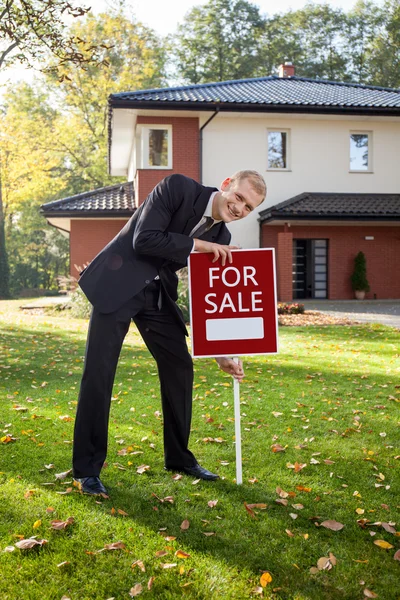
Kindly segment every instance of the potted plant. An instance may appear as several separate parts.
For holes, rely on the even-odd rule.
[[[352,288],[355,293],[355,297],[360,300],[364,299],[366,292],[369,292],[370,288],[367,278],[366,273],[366,258],[364,253],[361,250],[355,257],[353,274],[351,276],[351,282]]]

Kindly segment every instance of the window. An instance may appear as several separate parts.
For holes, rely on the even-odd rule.
[[[369,132],[350,132],[350,171],[361,172],[372,172],[371,147],[371,142],[372,134]]]
[[[268,169],[277,170],[289,170],[288,159],[288,144],[289,132],[282,130],[268,130]]]
[[[141,164],[142,168],[151,169],[172,169],[172,126],[168,125],[148,125],[141,128]]]

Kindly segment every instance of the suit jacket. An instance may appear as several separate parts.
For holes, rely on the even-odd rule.
[[[118,234],[93,260],[81,274],[79,284],[93,306],[101,312],[108,313],[116,311],[126,302],[137,294],[158,275],[167,296],[176,308],[178,278],[175,272],[187,265],[187,259],[193,247],[193,241],[188,235],[203,216],[210,197],[216,188],[206,187],[183,175],[174,174],[161,181],[154,189]],[[209,231],[202,235],[201,239],[222,244],[229,244],[231,236],[225,224],[221,222],[213,226]]]

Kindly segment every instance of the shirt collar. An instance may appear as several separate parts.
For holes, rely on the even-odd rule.
[[[220,192],[216,191],[211,194],[211,195],[204,213],[203,217],[210,217],[212,218],[212,208],[214,199],[217,193],[218,194]],[[221,222],[221,220],[219,220],[213,219],[214,220],[214,224]]]

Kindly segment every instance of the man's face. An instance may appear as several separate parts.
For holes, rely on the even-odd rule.
[[[254,190],[248,179],[237,180],[232,183],[229,177],[221,185],[221,189],[214,198],[212,209],[212,217],[217,220],[221,220],[227,223],[239,220],[245,217],[261,204],[263,197]]]

